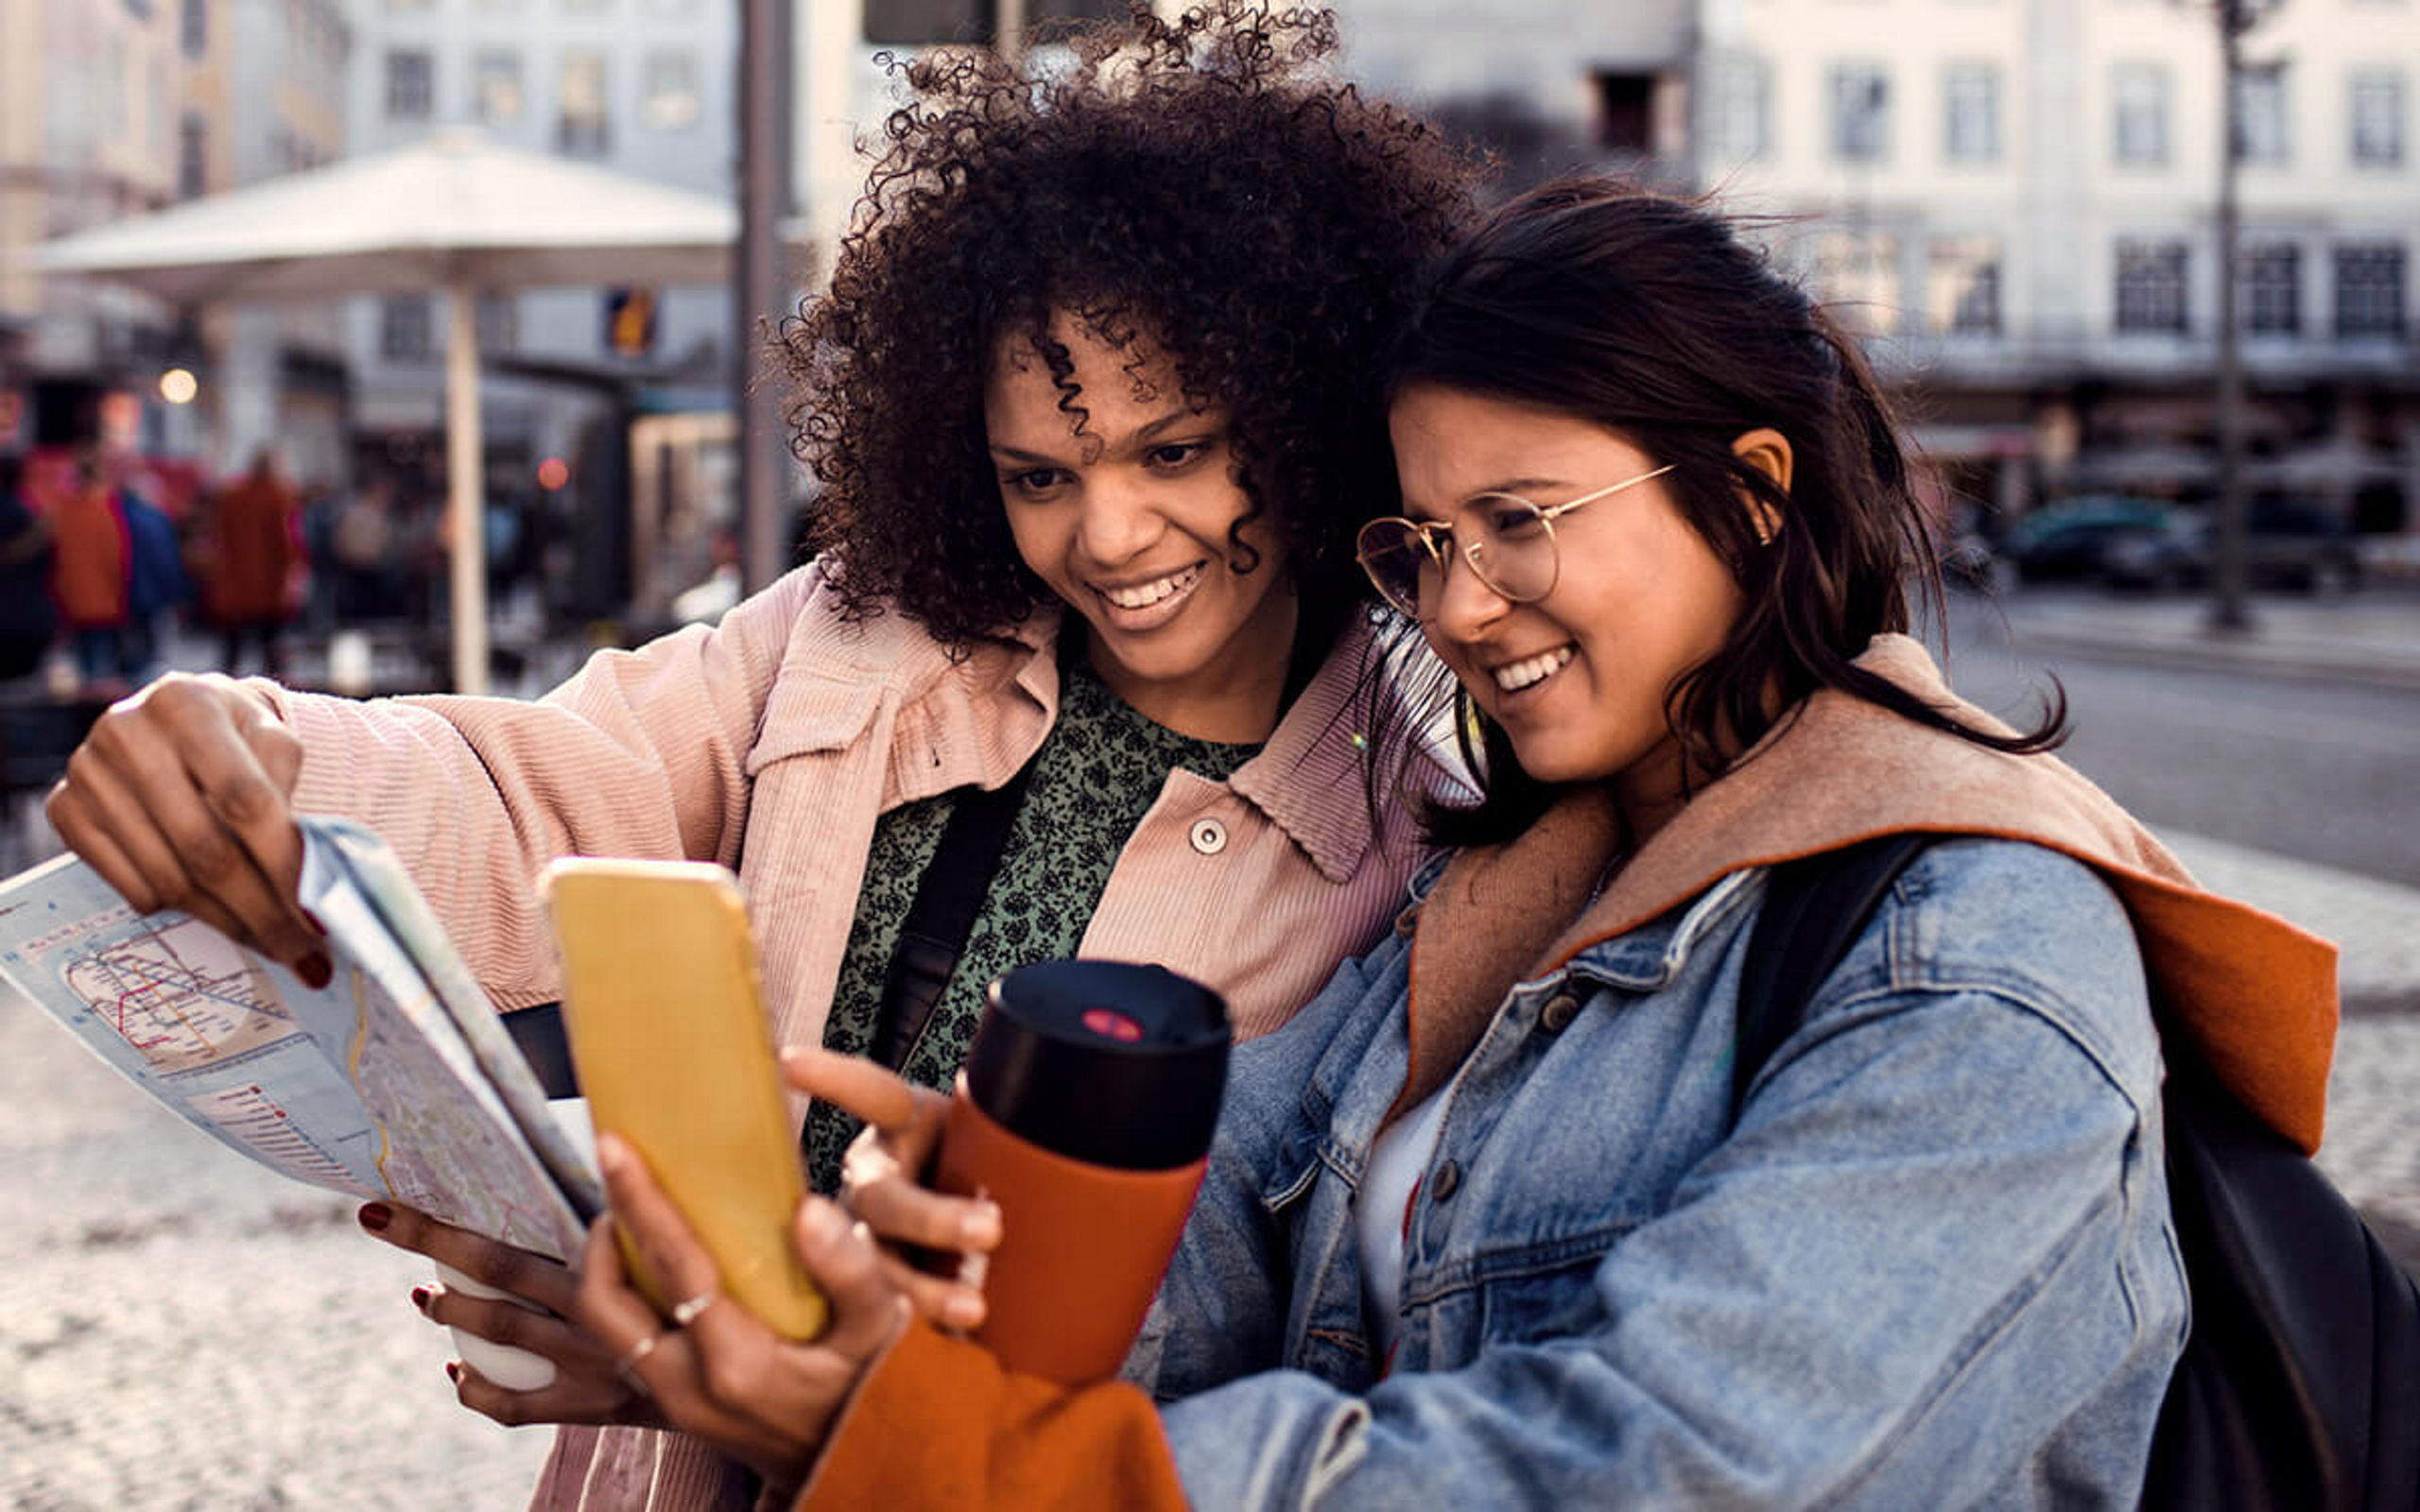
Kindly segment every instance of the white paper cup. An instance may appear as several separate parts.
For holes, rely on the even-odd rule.
[[[558,1376],[555,1365],[544,1356],[514,1347],[498,1344],[456,1327],[450,1329],[459,1357],[487,1380],[509,1390],[532,1391],[552,1384]],[[476,1297],[500,1300],[515,1305],[524,1305],[510,1295],[487,1286],[441,1263],[434,1263],[439,1280],[450,1291]]]

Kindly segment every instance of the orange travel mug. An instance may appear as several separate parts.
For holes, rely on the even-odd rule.
[[[992,985],[961,1084],[948,1112],[935,1177],[940,1191],[986,1194],[1001,1207],[1005,1230],[985,1275],[988,1320],[977,1336],[1010,1368],[1073,1386],[1114,1376],[1130,1349],[1188,1217],[1215,1131],[1231,1039],[1224,1002],[1208,988],[1158,967],[1093,961],[1060,961],[1021,968]]]

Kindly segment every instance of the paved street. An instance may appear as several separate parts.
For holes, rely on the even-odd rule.
[[[71,1509],[514,1507],[522,1503],[544,1451],[544,1435],[501,1431],[456,1408],[442,1372],[447,1337],[414,1314],[404,1296],[424,1269],[353,1230],[352,1203],[278,1179],[211,1143],[134,1092],[25,1003],[0,1002],[0,1506],[52,1512]],[[2348,999],[2325,1164],[2354,1199],[2420,1259],[2420,695],[2330,682],[2128,664],[2115,639],[2108,658],[2056,652],[2080,729],[2072,759],[2160,829],[2204,880],[2341,940]],[[1996,615],[1962,602],[1953,637],[1962,684],[2010,696],[2040,657],[2026,636],[2095,606],[2012,600],[2014,650]]]

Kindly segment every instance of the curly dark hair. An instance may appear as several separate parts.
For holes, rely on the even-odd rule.
[[[825,558],[847,615],[863,618],[895,608],[957,649],[1023,620],[1049,593],[1017,556],[987,448],[982,398],[1000,340],[1021,335],[1045,356],[1079,425],[1084,419],[1065,348],[1048,335],[1051,314],[1063,310],[1124,351],[1166,355],[1190,401],[1227,405],[1237,477],[1255,515],[1268,508],[1306,611],[1333,628],[1364,594],[1351,542],[1360,522],[1392,508],[1394,472],[1372,368],[1423,266],[1463,228],[1476,174],[1473,163],[1423,120],[1322,74],[1337,39],[1331,13],[1222,1],[1165,21],[1137,0],[1126,24],[1056,28],[1023,66],[985,49],[943,48],[888,66],[914,90],[915,103],[895,112],[826,290],[784,326],[798,453],[822,482],[805,545]]]

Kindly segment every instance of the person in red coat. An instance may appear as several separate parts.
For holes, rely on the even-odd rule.
[[[266,669],[274,676],[281,665],[279,636],[290,613],[289,581],[297,564],[299,496],[293,486],[280,474],[274,452],[263,447],[245,476],[224,488],[214,502],[208,527],[210,575],[203,604],[223,636],[221,663],[232,672],[237,667],[246,641],[257,642]]]

